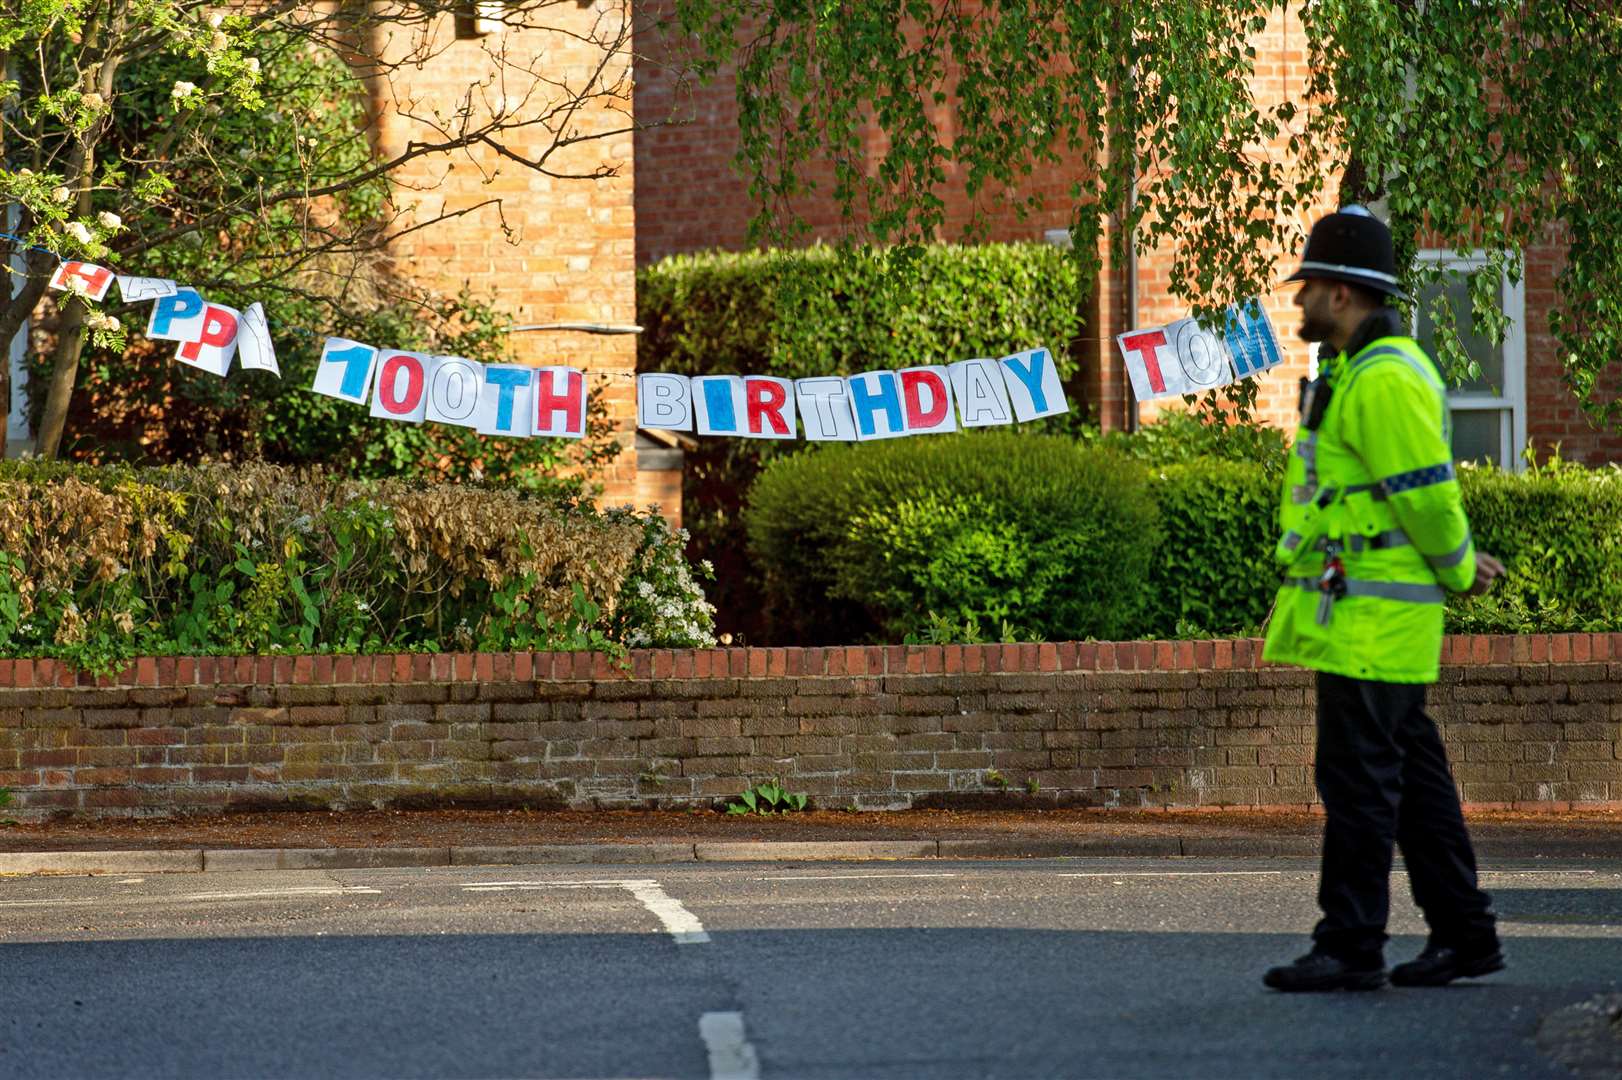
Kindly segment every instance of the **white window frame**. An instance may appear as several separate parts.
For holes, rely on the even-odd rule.
[[[1507,274],[1500,277],[1502,309],[1508,322],[1502,346],[1504,377],[1497,397],[1478,392],[1461,393],[1448,386],[1446,403],[1451,411],[1502,411],[1499,445],[1501,466],[1516,473],[1525,468],[1522,451],[1527,444],[1525,290],[1524,272],[1519,281],[1511,281]],[[1463,255],[1449,249],[1424,249],[1417,254],[1420,262],[1440,265],[1445,270],[1467,273],[1490,265],[1488,253],[1480,248]],[[1419,315],[1417,298],[1409,331],[1417,336]]]

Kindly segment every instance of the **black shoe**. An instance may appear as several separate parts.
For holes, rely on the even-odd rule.
[[[1297,959],[1293,964],[1271,968],[1264,975],[1264,985],[1285,992],[1312,992],[1338,990],[1370,991],[1381,988],[1387,980],[1383,961],[1377,954],[1366,959],[1347,959],[1315,951]]]
[[[1429,944],[1416,959],[1396,966],[1390,973],[1391,983],[1401,986],[1443,986],[1457,978],[1482,976],[1504,969],[1505,963],[1498,941],[1494,940],[1478,946],[1454,946]]]

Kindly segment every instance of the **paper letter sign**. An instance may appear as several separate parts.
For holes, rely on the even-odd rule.
[[[585,436],[587,405],[583,374],[580,370],[565,366],[550,366],[534,369],[534,435],[578,439]]]
[[[701,435],[736,435],[740,433],[743,412],[743,379],[737,376],[701,376],[691,379],[696,421],[696,432]]]
[[[1016,419],[1026,421],[1069,412],[1069,406],[1061,388],[1055,362],[1047,349],[1035,349],[1005,357],[999,361],[1005,377],[1005,382]]]
[[[1134,395],[1140,400],[1201,392],[1271,368],[1282,362],[1281,352],[1269,320],[1256,300],[1229,308],[1218,331],[1206,330],[1193,318],[1180,319],[1167,326],[1130,331],[1117,337],[1131,379]]]
[[[481,365],[463,358],[448,356],[435,357],[429,377],[429,388],[425,419],[432,421],[466,427],[475,427],[481,387]]]
[[[202,321],[206,305],[199,293],[189,287],[177,290],[172,296],[161,298],[155,303],[149,318],[147,337],[159,340],[186,341],[196,340],[202,328]]]
[[[210,303],[206,305],[195,337],[184,340],[177,351],[177,360],[222,377],[227,374],[236,352],[240,315],[234,309]]]
[[[241,316],[238,341],[238,356],[243,369],[268,371],[279,377],[279,369],[264,310],[260,302],[254,302]]]
[[[60,264],[49,282],[49,289],[67,292],[76,289],[92,300],[99,301],[105,296],[115,276],[111,270],[91,264],[74,261],[67,261]]]
[[[813,377],[796,380],[795,387],[799,414],[805,429],[806,439],[814,441],[856,441],[857,434],[846,381],[837,377]]]
[[[942,433],[957,431],[956,415],[953,409],[948,370],[940,365],[902,370],[899,374],[907,434]]]
[[[328,338],[325,342],[312,389],[317,393],[335,397],[358,404],[365,404],[378,351],[370,346],[341,338]],[[158,306],[162,306],[166,301],[160,300]]]
[[[119,275],[117,280],[123,302],[148,301],[174,295],[178,288],[173,280],[158,278],[125,276]]]
[[[639,427],[681,431],[693,431],[692,391],[688,377],[679,374],[650,373],[637,375],[637,394],[638,416],[637,423]]]
[[[514,438],[527,438],[532,434],[533,422],[531,405],[534,369],[521,365],[485,365],[476,429],[482,434]]]
[[[1231,382],[1233,377],[1226,349],[1221,340],[1201,327],[1197,319],[1187,318],[1169,324],[1166,332],[1174,348],[1184,380],[1183,393],[1195,393]]]
[[[1231,307],[1227,314],[1225,340],[1236,374],[1241,378],[1275,366],[1281,362],[1280,349],[1267,315],[1255,300],[1245,304]]]
[[[753,375],[742,379],[745,404],[745,427],[739,434],[746,437],[786,440],[796,439],[795,411],[792,381],[787,379]]]
[[[856,421],[858,440],[865,441],[903,436],[908,433],[905,426],[897,373],[893,371],[877,371],[850,376],[847,380]]]
[[[1010,424],[1014,420],[1006,386],[998,361],[991,359],[972,359],[951,364],[948,369],[951,384],[964,428],[972,428]]]
[[[372,395],[371,415],[411,423],[420,423],[424,419],[427,406],[427,381],[433,358],[417,353],[390,351],[381,351],[378,355],[375,383]]]

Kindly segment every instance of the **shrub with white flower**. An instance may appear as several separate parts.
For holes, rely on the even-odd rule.
[[[714,606],[706,599],[698,576],[713,577],[713,571],[703,566],[696,568],[685,558],[686,530],[675,531],[658,514],[646,514],[643,518],[643,539],[615,605],[609,636],[632,648],[655,647],[663,648],[712,647],[717,643],[714,634]]]

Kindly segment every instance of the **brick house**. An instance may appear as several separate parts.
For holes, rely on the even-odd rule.
[[[579,148],[615,169],[609,179],[563,181],[527,174],[493,160],[482,162],[493,181],[473,169],[441,174],[424,158],[420,180],[435,179],[425,198],[446,209],[459,209],[500,193],[515,238],[504,237],[490,209],[447,221],[404,240],[398,252],[420,275],[452,287],[466,280],[495,282],[486,292],[522,324],[635,322],[635,269],[674,253],[745,247],[750,203],[744,181],[730,166],[737,145],[735,87],[726,73],[708,85],[680,89],[668,42],[647,29],[662,0],[635,3],[640,26],[623,60],[630,65],[634,89],[625,105],[644,127],[630,136]],[[1554,238],[1526,252],[1524,281],[1503,283],[1502,298],[1512,329],[1503,345],[1470,344],[1487,377],[1453,392],[1457,454],[1517,466],[1522,448],[1560,443],[1566,458],[1593,463],[1622,459],[1622,434],[1593,431],[1561,382],[1557,350],[1547,319],[1564,248]],[[1081,301],[1087,329],[1075,348],[1082,370],[1071,388],[1074,406],[1090,408],[1108,430],[1153,417],[1155,406],[1135,403],[1113,338],[1124,330],[1167,323],[1187,312],[1166,290],[1170,255],[1150,250],[1123,264],[1108,258],[1095,292]],[[540,332],[514,335],[514,357],[529,362],[567,362],[604,374],[592,386],[611,406],[625,451],[606,479],[606,503],[657,504],[679,517],[680,446],[660,434],[634,432],[634,337]],[[1297,338],[1292,286],[1263,297],[1287,360],[1262,378],[1259,413],[1267,423],[1293,425],[1297,378],[1309,369],[1309,348]],[[548,71],[567,77],[600,57],[566,39],[624,0],[580,0],[551,8],[559,33],[551,40],[536,32],[509,35],[502,48],[544,59]],[[1295,14],[1275,11],[1255,42],[1259,54],[1253,85],[1259,100],[1269,104],[1306,77],[1304,36]],[[417,83],[452,98],[488,73],[489,59],[475,19],[445,20],[438,30],[446,41]],[[1067,241],[1067,188],[1075,170],[1056,167],[1035,174],[1023,193],[1041,189],[1048,205],[1022,221],[1009,212],[991,221],[989,240]],[[840,226],[832,203],[807,202],[801,208],[816,237],[833,237]],[[947,191],[949,229],[968,220],[969,202],[960,189]],[[407,126],[385,116],[383,139],[396,142],[411,136]],[[585,115],[580,124],[613,122],[614,117]],[[1293,266],[1293,252],[1279,262],[1281,279]]]
[[[636,258],[639,266],[677,252],[742,246],[751,207],[744,182],[727,166],[737,146],[734,84],[726,76],[679,96],[673,74],[659,65],[660,41],[639,40],[637,53],[651,58],[637,69],[635,106],[639,117],[686,113],[688,124],[642,131],[636,135]],[[1518,466],[1522,448],[1560,443],[1565,458],[1594,464],[1622,458],[1622,433],[1593,431],[1561,380],[1557,343],[1547,328],[1564,246],[1553,237],[1526,252],[1523,282],[1502,282],[1501,297],[1512,327],[1503,345],[1493,348],[1483,338],[1466,342],[1485,375],[1480,382],[1453,389],[1455,451],[1461,457]],[[1108,260],[1094,295],[1083,300],[1087,326],[1079,351],[1082,373],[1075,392],[1109,430],[1152,416],[1155,407],[1133,403],[1114,335],[1136,327],[1162,325],[1189,313],[1166,289],[1171,259],[1166,252],[1147,252],[1123,266]],[[1297,379],[1309,368],[1309,347],[1296,336],[1295,286],[1287,286],[1262,298],[1286,352],[1286,364],[1261,377],[1260,416],[1271,425],[1293,427]],[[1252,40],[1258,53],[1253,88],[1259,104],[1273,104],[1306,79],[1305,37],[1295,12],[1272,10],[1266,29]],[[1039,190],[1048,197],[1045,209],[1021,221],[1009,212],[991,221],[990,239],[1004,241],[1068,240],[1066,189],[1076,170],[1059,167],[1037,172],[1020,194]],[[838,226],[835,207],[812,203],[802,209],[816,236],[831,237]],[[967,220],[970,208],[962,189],[945,191],[950,228]],[[1469,308],[1461,280],[1448,291],[1463,308],[1465,327]],[[1292,251],[1280,259],[1280,279],[1294,268]],[[1427,250],[1421,258],[1454,261],[1451,253]]]

